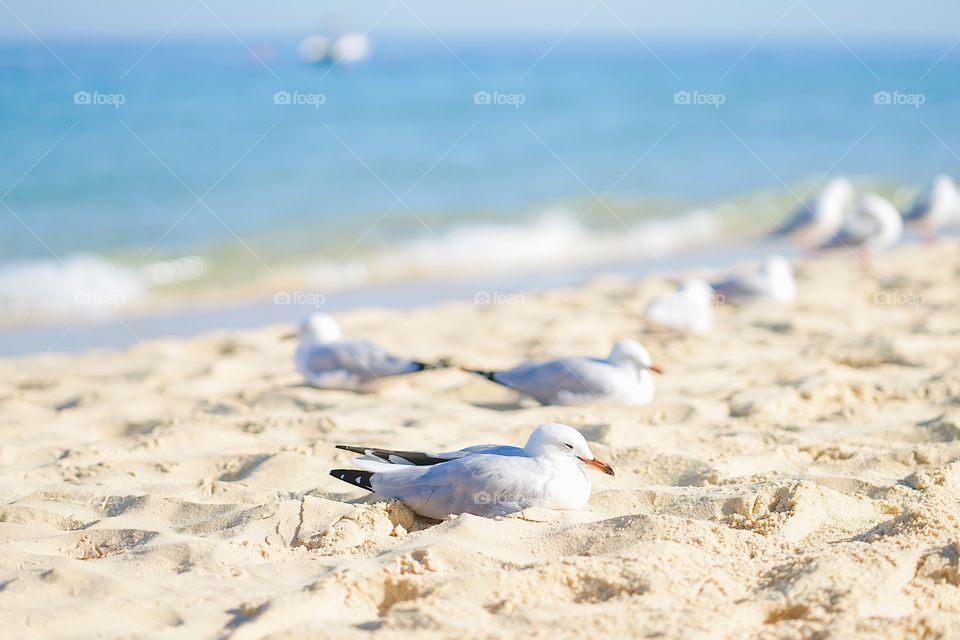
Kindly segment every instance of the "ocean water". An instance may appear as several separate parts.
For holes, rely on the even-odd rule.
[[[296,40],[196,40],[105,42],[51,41],[49,50],[35,42],[0,42],[0,311],[6,324],[72,316],[99,318],[131,310],[223,297],[235,299],[293,286],[319,291],[412,278],[530,271],[565,264],[659,255],[759,231],[782,215],[824,175],[850,175],[861,188],[878,190],[905,207],[913,191],[939,172],[958,174],[960,91],[957,52],[944,43],[734,42],[676,42],[629,39],[451,39],[375,34],[373,57],[354,66],[310,66],[297,59]]]

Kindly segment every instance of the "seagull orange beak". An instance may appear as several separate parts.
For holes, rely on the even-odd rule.
[[[652,366],[648,367],[650,371],[651,371],[658,374],[663,374],[663,370],[658,366],[654,365],[650,365]]]
[[[578,459],[586,465],[597,469],[608,475],[614,476],[615,474],[612,468],[610,465],[596,458],[590,459],[578,456]]]

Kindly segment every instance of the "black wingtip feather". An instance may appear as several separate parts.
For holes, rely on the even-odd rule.
[[[450,358],[442,358],[432,362],[414,361],[414,364],[418,366],[418,371],[424,371],[448,368],[452,365]]]
[[[358,486],[372,492],[371,478],[375,474],[369,471],[342,469],[334,469],[330,471],[330,475],[336,478],[354,486]]]
[[[363,455],[366,453],[366,449],[362,447],[346,445],[335,445],[335,448],[346,451]]]
[[[382,449],[371,447],[362,447],[346,445],[334,445],[338,449],[366,456],[373,456],[386,463],[397,464],[397,461],[393,458],[399,458],[412,465],[419,466],[424,466],[437,464],[449,461],[449,458],[441,457],[428,453],[415,451]]]

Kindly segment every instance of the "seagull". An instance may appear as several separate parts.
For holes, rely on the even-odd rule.
[[[778,255],[769,255],[758,269],[740,274],[711,285],[716,294],[725,302],[743,303],[750,302],[774,302],[788,305],[795,299],[796,289],[792,268],[788,260]]]
[[[902,238],[903,221],[896,207],[886,199],[876,194],[868,193],[862,197],[856,209],[833,240],[823,245],[822,249],[836,248],[841,246],[860,249],[861,264],[866,268],[870,265],[872,255],[886,250],[894,246]]]
[[[960,218],[960,191],[951,176],[941,174],[936,176],[932,182],[920,193],[909,211],[903,214],[904,222],[919,224],[924,229],[924,234],[928,241],[933,239],[936,229],[956,221]]]
[[[336,445],[339,449],[361,454],[353,463],[363,470],[333,469],[330,475],[352,485],[361,487],[384,497],[398,499],[420,515],[440,520],[452,514],[468,513],[484,517],[502,516],[534,507],[568,510],[582,509],[591,495],[591,483],[582,466],[592,467],[612,476],[615,472],[609,465],[594,456],[582,435],[569,425],[547,422],[535,428],[523,448],[503,445],[479,445],[452,452],[436,453],[391,450],[343,445]]]
[[[544,405],[576,405],[598,402],[627,405],[638,405],[650,402],[654,394],[654,382],[651,372],[662,373],[661,369],[654,365],[647,349],[634,340],[622,340],[615,343],[607,359],[584,357],[569,357],[542,362],[530,361],[504,371],[485,371],[470,369],[465,370],[512,389],[525,393]]]
[[[809,253],[835,235],[842,225],[845,211],[852,205],[854,192],[852,184],[845,178],[835,178],[828,183],[816,196],[796,209],[786,223],[774,231],[774,235],[790,237]]]
[[[444,362],[429,364],[408,359],[390,354],[378,345],[368,341],[344,338],[338,324],[329,314],[315,312],[303,320],[298,327],[297,335],[300,342],[295,354],[296,367],[311,385],[319,388],[367,391],[383,378],[447,366]]]
[[[659,296],[652,301],[645,311],[645,317],[656,324],[673,329],[690,333],[707,334],[713,326],[715,315],[713,304],[714,291],[706,281],[696,278],[690,278],[683,281],[675,292]]]

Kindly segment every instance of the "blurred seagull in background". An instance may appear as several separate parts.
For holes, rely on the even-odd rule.
[[[479,375],[499,384],[529,395],[542,404],[555,405],[576,405],[597,402],[627,405],[645,404],[652,400],[654,393],[654,381],[651,373],[662,373],[661,369],[654,365],[647,349],[634,340],[622,340],[616,342],[607,358],[570,357],[541,362],[531,361],[503,371],[463,370]]]
[[[591,494],[591,484],[583,467],[591,467],[613,476],[614,472],[608,464],[595,457],[583,436],[569,425],[547,422],[536,427],[523,448],[503,445],[480,445],[446,453],[431,453],[338,445],[339,449],[361,454],[353,463],[363,470],[333,469],[329,474],[353,486],[358,486],[387,498],[400,500],[418,514],[435,519],[442,519],[451,514],[468,513],[484,517],[502,516],[533,507],[568,510],[584,508]]]
[[[297,336],[300,342],[295,354],[295,360],[297,368],[310,385],[320,388],[367,391],[379,380],[383,378],[448,366],[443,361],[431,364],[424,363],[393,355],[374,343],[368,341],[344,338],[338,324],[329,314],[315,312],[303,320],[298,327]]]
[[[700,334],[708,333],[713,327],[715,315],[713,305],[714,291],[706,281],[696,278],[688,278],[682,282],[675,292],[659,296],[652,301],[644,313],[645,317],[653,323],[679,331]]]
[[[875,254],[889,249],[898,243],[902,236],[903,228],[903,221],[896,207],[886,199],[876,194],[864,194],[857,207],[847,219],[840,231],[832,240],[824,244],[821,248],[826,249],[841,247],[856,248],[860,249],[860,260],[863,267],[868,268]]]
[[[935,177],[933,181],[919,193],[912,206],[903,216],[904,221],[910,224],[917,224],[922,228],[925,238],[929,241],[933,240],[937,229],[952,223],[960,222],[960,192],[954,180],[950,176],[942,174]]]
[[[716,295],[721,296],[724,302],[742,303],[757,302],[774,302],[784,304],[792,303],[796,295],[796,286],[791,265],[787,259],[778,255],[769,255],[758,268],[735,275],[725,280],[716,282],[711,285]]]
[[[810,254],[819,246],[833,237],[841,227],[845,213],[853,204],[854,188],[848,179],[840,177],[832,180],[814,197],[796,209],[786,223],[774,231],[774,235],[789,237]]]

